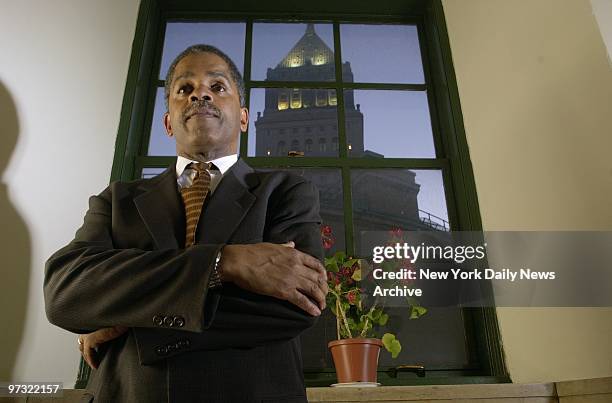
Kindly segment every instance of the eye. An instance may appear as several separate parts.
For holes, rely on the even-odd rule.
[[[215,91],[220,92],[224,92],[226,91],[225,86],[221,83],[216,83],[211,86],[211,88]]]
[[[185,85],[180,86],[177,92],[177,94],[181,94],[182,95],[191,92],[192,88],[192,86],[187,84]]]

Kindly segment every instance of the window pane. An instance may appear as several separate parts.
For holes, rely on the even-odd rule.
[[[343,81],[352,82],[406,83],[417,84],[424,83],[424,77],[417,30],[415,25],[372,25],[344,24],[340,27],[341,46],[343,63]],[[349,65],[345,65],[348,61]]]
[[[176,155],[175,140],[167,136],[163,124],[163,116],[166,111],[163,88],[158,88],[156,94],[155,104],[153,118],[151,125],[151,130],[150,134],[148,151],[147,155],[152,156],[172,156]]]
[[[441,170],[374,169],[357,169],[351,171],[351,182],[356,249],[359,254],[367,255],[368,251],[361,250],[359,244],[361,231],[386,231],[396,228],[412,231],[419,230],[449,230],[448,218]]]
[[[146,179],[154,177],[158,175],[163,172],[166,168],[156,167],[154,168],[143,168],[142,171],[141,178]]]
[[[345,120],[348,143],[349,155],[353,157],[404,158],[435,158],[435,151],[427,98],[426,92],[416,91],[366,90],[345,90]]]
[[[338,147],[337,111],[335,90],[324,89],[265,88],[267,89],[252,89],[250,99],[250,117],[248,141],[248,156],[288,156],[291,152],[295,152],[299,155],[314,157],[338,157]]]
[[[257,80],[282,81],[335,81],[335,72],[333,50],[333,29],[331,24],[255,23],[253,27],[252,68],[252,79]]]
[[[369,230],[386,231],[396,228],[407,230],[434,230],[449,231],[449,225],[441,170],[371,169],[358,169],[351,172],[355,243],[358,256],[369,256],[372,252],[361,247],[361,231]],[[468,368],[469,356],[465,342],[467,338],[461,309],[456,307],[446,308],[427,308],[428,312],[417,320],[406,320],[406,308],[388,307],[386,312],[390,315],[389,324],[384,330],[396,334],[403,347],[398,358],[392,360],[391,355],[383,351],[380,357],[380,366],[384,368],[404,364],[423,364],[428,369]]]
[[[426,370],[447,369],[467,369],[469,365],[469,356],[466,343],[467,337],[461,309],[457,307],[441,308],[425,307],[428,312],[417,320],[407,320],[407,308],[388,307],[384,309],[389,316],[388,325],[384,328],[385,332],[389,332],[396,335],[402,346],[402,350],[398,357],[394,359],[383,349],[380,355],[379,363],[380,367],[394,367],[404,364],[418,364],[426,366]]]
[[[196,44],[207,44],[217,47],[231,58],[241,72],[243,72],[244,60],[245,23],[225,22],[201,22],[193,23],[177,22],[167,23],[166,28],[164,44],[159,78],[164,80],[170,65],[174,58],[187,47]]]
[[[325,252],[326,256],[330,256],[337,251],[345,250],[343,199],[341,171],[337,169],[311,168],[292,168],[282,170],[294,173],[303,177],[314,184],[319,191],[320,211],[322,222],[322,226],[329,226],[329,232],[326,233],[325,240],[329,241],[325,248]]]

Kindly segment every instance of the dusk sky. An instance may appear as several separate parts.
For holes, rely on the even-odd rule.
[[[409,91],[354,90],[355,100],[364,116],[364,148],[394,158],[435,158],[432,132],[426,93]],[[340,31],[343,61],[350,61],[355,82],[405,83],[418,84],[425,83],[416,28],[410,25],[370,25],[342,24]],[[244,44],[246,28],[245,23],[168,23],[159,78],[164,79],[170,63],[183,49],[192,44],[205,43],[218,47],[230,56],[242,73],[244,69]],[[252,66],[251,73],[253,80],[265,80],[267,68],[276,66],[303,35],[307,24],[254,23],[253,28]],[[421,186],[418,198],[419,207],[447,220],[448,215],[445,203],[441,171],[413,170],[417,173],[416,180]],[[149,151],[149,155],[175,155],[174,141],[167,138],[161,123],[164,111],[163,88],[159,88],[157,93]],[[258,112],[264,112],[264,90],[253,90],[251,94],[249,136],[249,157],[255,154],[255,120]],[[315,31],[333,51],[333,29],[330,23],[315,24]]]

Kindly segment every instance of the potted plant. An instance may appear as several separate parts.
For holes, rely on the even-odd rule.
[[[333,358],[339,384],[356,382],[376,384],[378,360],[380,350],[383,346],[395,359],[403,348],[394,333],[387,332],[378,337],[384,327],[388,324],[389,316],[385,311],[385,298],[371,296],[365,292],[362,276],[367,263],[362,259],[353,258],[340,251],[325,259],[329,291],[327,298],[327,303],[336,318],[337,339],[328,343]],[[407,318],[416,320],[428,311],[411,297],[407,302],[408,309]],[[335,242],[330,225],[322,225],[321,234],[324,249],[330,250]],[[382,268],[389,271],[402,267],[407,268],[408,261],[385,261]],[[403,242],[401,230],[395,229],[390,232],[389,244]]]

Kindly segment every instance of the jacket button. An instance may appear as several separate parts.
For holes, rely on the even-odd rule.
[[[185,325],[185,321],[183,317],[181,316],[175,316],[174,319],[174,326],[181,327],[182,327]]]
[[[163,324],[168,327],[172,327],[173,325],[173,318],[169,316],[165,316],[163,319]]]
[[[161,346],[157,346],[155,350],[156,354],[162,356],[167,354],[168,352],[166,348],[167,347]]]
[[[154,325],[159,327],[163,326],[163,318],[161,316],[157,315],[156,314],[153,318],[153,321]]]

